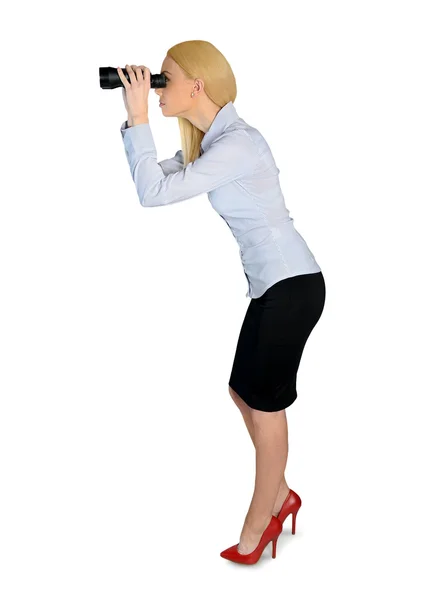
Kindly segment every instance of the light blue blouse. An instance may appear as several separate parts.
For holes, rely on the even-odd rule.
[[[279,181],[279,172],[268,144],[260,132],[239,117],[232,102],[228,102],[217,114],[201,142],[201,155],[183,169],[183,152],[179,149],[173,157],[157,162],[157,153],[149,122],[127,128],[127,120],[121,125],[121,133],[130,170],[141,205],[145,207],[156,207],[178,202],[206,193],[212,206],[228,225],[238,244],[240,257],[248,284],[246,297],[258,298],[271,286],[280,280],[297,275],[320,272],[321,269],[300,233],[297,231],[286,207]]]

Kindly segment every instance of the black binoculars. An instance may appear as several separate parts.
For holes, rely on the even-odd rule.
[[[99,67],[100,87],[103,89],[113,89],[119,87],[123,87],[123,83],[117,71],[117,68],[109,67]],[[166,87],[166,77],[164,73],[162,74],[151,74],[150,76],[151,88],[162,88]],[[121,70],[130,84],[130,78],[126,69],[122,68]]]

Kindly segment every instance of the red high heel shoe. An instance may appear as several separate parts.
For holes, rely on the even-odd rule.
[[[241,554],[237,551],[239,544],[230,547],[220,553],[220,556],[234,562],[246,564],[255,564],[260,558],[265,548],[270,541],[272,541],[272,558],[276,558],[276,546],[278,538],[282,530],[282,524],[278,518],[272,515],[271,521],[263,533],[259,543],[255,550],[248,554]]]
[[[292,534],[295,534],[296,522],[296,516],[299,509],[302,503],[301,499],[297,493],[290,489],[289,493],[286,498],[282,506],[280,511],[277,516],[277,519],[283,524],[284,521],[291,512],[292,515]]]

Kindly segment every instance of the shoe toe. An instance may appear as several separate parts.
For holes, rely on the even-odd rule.
[[[237,553],[238,544],[236,544],[224,550],[220,553],[220,556],[227,559],[232,559]]]

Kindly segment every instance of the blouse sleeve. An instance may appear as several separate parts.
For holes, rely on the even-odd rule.
[[[171,159],[158,163],[156,149],[149,123],[142,123],[129,128],[120,127],[125,150],[131,173],[141,205],[145,207],[161,206],[182,201],[210,191],[253,173],[258,160],[258,152],[254,143],[243,130],[225,132],[215,140],[203,154],[184,168],[176,168],[177,154]]]
[[[157,164],[161,166],[164,175],[168,175],[172,173],[175,173],[179,171],[183,168],[184,160],[183,154],[182,150],[178,150],[174,156],[170,158],[162,160]]]

